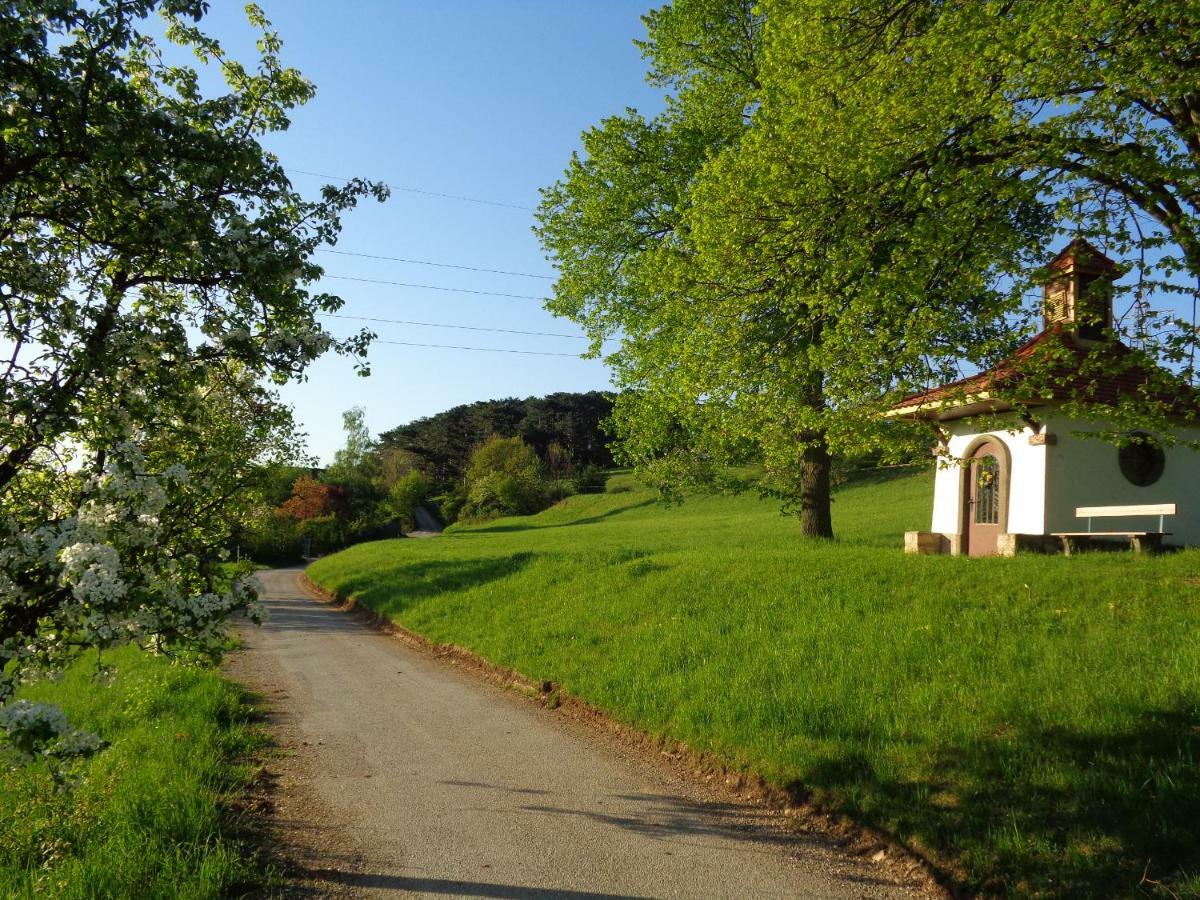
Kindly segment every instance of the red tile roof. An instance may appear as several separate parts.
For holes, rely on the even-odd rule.
[[[1138,363],[1131,349],[1117,341],[1083,345],[1058,325],[1041,332],[992,369],[899,400],[892,408],[893,414],[946,411],[988,399],[1015,400],[1034,406],[1048,403],[1085,399],[1098,405],[1114,405],[1123,397],[1148,393],[1148,398],[1169,403],[1174,411],[1189,418],[1200,416],[1200,392],[1164,369],[1151,370]],[[1104,371],[1097,371],[1094,363],[1103,363]],[[1105,359],[1098,359],[1092,354],[1103,354]],[[1021,392],[1023,384],[1029,393]]]

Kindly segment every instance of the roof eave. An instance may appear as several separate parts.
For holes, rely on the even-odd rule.
[[[914,421],[918,420],[949,421],[977,415],[1009,412],[1014,409],[1014,401],[992,396],[989,392],[980,392],[951,402],[936,400],[895,407],[883,414],[884,418]],[[1051,401],[1038,399],[1019,402],[1026,407],[1044,406]]]

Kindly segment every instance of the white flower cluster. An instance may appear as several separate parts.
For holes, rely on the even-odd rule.
[[[305,329],[273,334],[266,339],[264,346],[266,352],[274,354],[287,354],[291,355],[299,353],[309,356],[323,354],[331,345],[333,339],[316,325]]]
[[[69,586],[76,600],[98,607],[108,608],[124,597],[129,589],[120,576],[120,557],[115,547],[107,544],[81,542],[65,547],[58,555],[62,564],[60,582],[65,586]]]
[[[243,578],[226,590],[212,591],[200,557],[188,552],[188,547],[166,541],[166,523],[178,522],[191,503],[206,498],[202,478],[193,484],[186,466],[175,463],[159,474],[147,473],[144,455],[132,444],[121,444],[110,451],[105,472],[82,482],[83,496],[74,515],[32,528],[23,528],[16,515],[0,516],[0,623],[21,606],[42,605],[36,624],[25,630],[0,636],[0,703],[10,694],[16,680],[28,673],[54,671],[81,646],[108,646],[134,640],[155,645],[216,652],[221,648],[228,619],[242,611],[253,620],[261,620],[254,584]]]
[[[0,708],[0,729],[5,733],[8,745],[12,747],[24,762],[39,757],[62,759],[88,755],[100,749],[105,744],[97,735],[74,728],[60,709],[49,704],[19,700]]]

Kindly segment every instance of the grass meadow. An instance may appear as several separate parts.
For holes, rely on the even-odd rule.
[[[95,658],[79,662],[59,683],[41,683],[21,692],[21,697],[58,703],[77,725],[96,732],[110,744],[81,766],[77,787],[68,791],[58,789],[41,763],[0,771],[0,896],[29,898],[160,897],[217,898],[263,886],[263,876],[230,805],[254,776],[247,756],[263,745],[263,733],[249,722],[252,712],[241,690],[212,670],[179,667],[130,647],[106,655],[104,661],[116,671],[111,684],[97,683]]]
[[[926,526],[933,476],[926,473],[852,483],[835,494],[836,541],[803,543],[794,523],[754,496],[699,496],[665,507],[627,475],[610,478],[607,494],[576,496],[537,516],[457,528],[436,539],[366,543],[312,564],[310,576],[438,642],[460,644],[534,679],[551,681],[637,727],[711,752],[886,832],[932,859],[966,891],[1046,896],[1200,893],[1200,551],[1152,557],[1121,553],[981,559],[905,556],[901,532]]]

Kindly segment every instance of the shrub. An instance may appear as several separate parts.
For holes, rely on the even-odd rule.
[[[586,465],[575,472],[571,481],[574,493],[603,493],[606,487],[607,477],[606,471],[595,465]]]
[[[549,504],[552,493],[545,479],[542,464],[533,448],[519,438],[503,438],[494,435],[474,450],[468,465],[464,498],[458,517],[465,520],[481,520],[507,515],[524,515],[538,512]]]
[[[301,557],[301,535],[298,521],[275,511],[268,511],[257,519],[255,523],[237,542],[236,548],[240,555],[260,563],[280,565],[298,562]]]
[[[333,515],[328,515],[307,519],[299,524],[298,530],[301,537],[308,539],[309,544],[308,551],[309,555],[322,555],[341,549],[349,543],[349,530],[346,524]]]
[[[430,482],[420,471],[413,469],[398,478],[389,491],[386,503],[387,509],[391,516],[398,518],[406,527],[413,527],[415,509],[422,504],[430,490]]]

